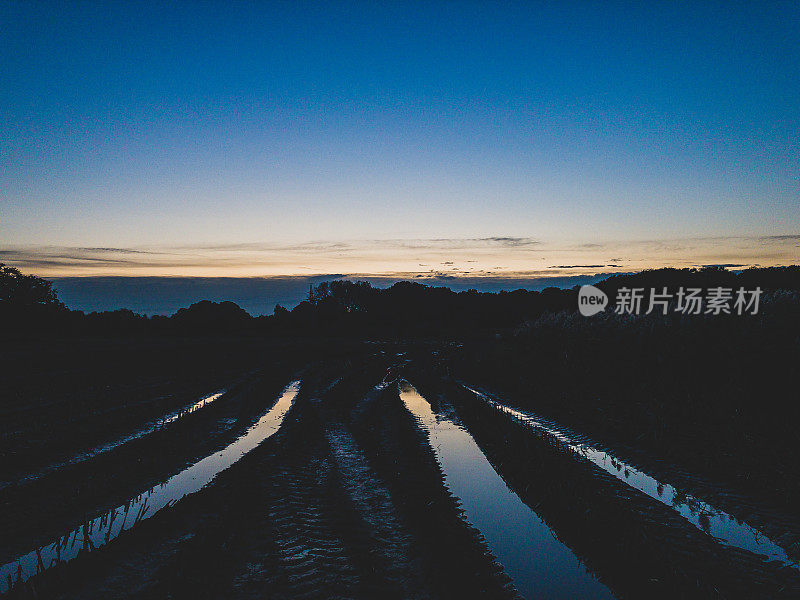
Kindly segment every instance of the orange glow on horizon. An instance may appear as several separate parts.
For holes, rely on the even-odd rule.
[[[506,278],[512,279],[634,271],[662,267],[695,267],[712,263],[734,267],[786,265],[800,262],[800,235],[763,237],[711,238],[581,244],[555,244],[528,238],[497,237],[474,239],[395,240],[343,242],[313,242],[291,245],[264,244],[260,243],[179,247],[143,247],[133,248],[29,246],[4,250],[3,262],[43,277],[84,276],[290,277],[325,274],[412,279],[431,277]]]

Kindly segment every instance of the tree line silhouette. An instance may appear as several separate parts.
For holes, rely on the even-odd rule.
[[[472,290],[457,292],[444,287],[432,287],[417,282],[401,281],[387,288],[375,288],[367,282],[342,280],[326,281],[311,287],[307,299],[290,310],[278,305],[272,315],[252,316],[233,302],[200,301],[169,316],[145,316],[126,309],[88,313],[69,309],[59,300],[51,282],[36,276],[24,274],[14,267],[0,265],[0,316],[5,334],[47,333],[78,334],[246,333],[251,335],[372,337],[397,339],[425,337],[470,336],[491,331],[518,327],[550,313],[576,313],[578,288],[566,289],[551,287],[538,291],[523,290],[492,292]],[[691,269],[664,268],[629,274],[613,274],[596,284],[613,300],[620,288],[673,289],[680,287],[710,288],[717,287],[754,289],[759,286],[766,294],[764,302],[767,311],[776,294],[793,298],[800,292],[800,266],[752,268],[737,272],[718,267]]]

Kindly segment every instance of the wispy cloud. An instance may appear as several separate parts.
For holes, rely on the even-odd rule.
[[[493,236],[489,237],[469,238],[440,238],[418,239],[394,239],[365,241],[365,243],[394,247],[422,249],[450,249],[507,248],[529,248],[540,245],[540,241],[533,238],[525,237]]]
[[[19,246],[0,249],[0,261],[46,276],[82,275],[261,276],[331,273],[363,273],[377,276],[402,272],[421,277],[444,276],[481,277],[515,273],[544,273],[550,276],[618,271],[623,263],[628,270],[665,266],[696,266],[712,264],[746,266],[758,263],[764,265],[800,263],[800,235],[768,236],[577,243],[544,242],[531,237],[494,236],[490,237],[368,240],[322,240],[297,243],[252,242],[149,247],[65,246]]]
[[[485,241],[506,247],[526,247],[540,245],[540,241],[531,238],[521,237],[491,237],[487,238],[479,238],[479,241]]]
[[[787,235],[762,236],[760,239],[766,241],[777,241],[796,242],[800,242],[800,234],[791,234]]]
[[[600,264],[587,264],[589,265],[583,264],[585,265],[555,265],[548,268],[555,269],[591,269],[602,268],[608,265]]]
[[[750,266],[750,265],[730,263],[717,263],[715,264],[704,264],[701,266],[705,267],[728,268],[737,268]]]
[[[107,253],[130,254],[153,254],[153,252],[128,248],[100,247],[78,247],[74,250],[85,252],[96,253]]]

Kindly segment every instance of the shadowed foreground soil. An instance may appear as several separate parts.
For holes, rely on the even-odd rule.
[[[258,598],[291,599],[314,598],[414,599],[513,598],[518,595],[478,532],[464,518],[456,498],[449,493],[428,438],[398,397],[398,378],[407,377],[437,410],[446,412],[466,427],[509,488],[547,523],[558,538],[619,598],[796,598],[800,592],[800,577],[791,569],[757,560],[754,555],[724,548],[660,504],[630,490],[614,478],[564,452],[472,397],[428,362],[411,362],[361,347],[339,356],[317,356],[304,361],[293,354],[252,372],[225,397],[165,429],[81,465],[5,491],[2,527],[13,534],[0,544],[7,554],[30,548],[139,486],[179,470],[185,463],[222,446],[273,404],[283,386],[301,371],[301,389],[280,430],[216,478],[211,485],[136,525],[101,549],[56,566],[13,588],[10,598],[106,599],[111,598]],[[71,485],[84,492],[70,496]]]

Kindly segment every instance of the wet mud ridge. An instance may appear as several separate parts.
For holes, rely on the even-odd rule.
[[[125,444],[148,435],[212,403],[224,395],[228,390],[222,389],[213,393],[205,394],[199,399],[155,419],[147,422],[139,429],[134,432],[79,452],[67,458],[49,464],[38,470],[33,471],[16,478],[14,482],[8,481],[0,483],[0,490],[13,484],[18,486],[27,484],[38,480],[50,473],[90,460]]]

